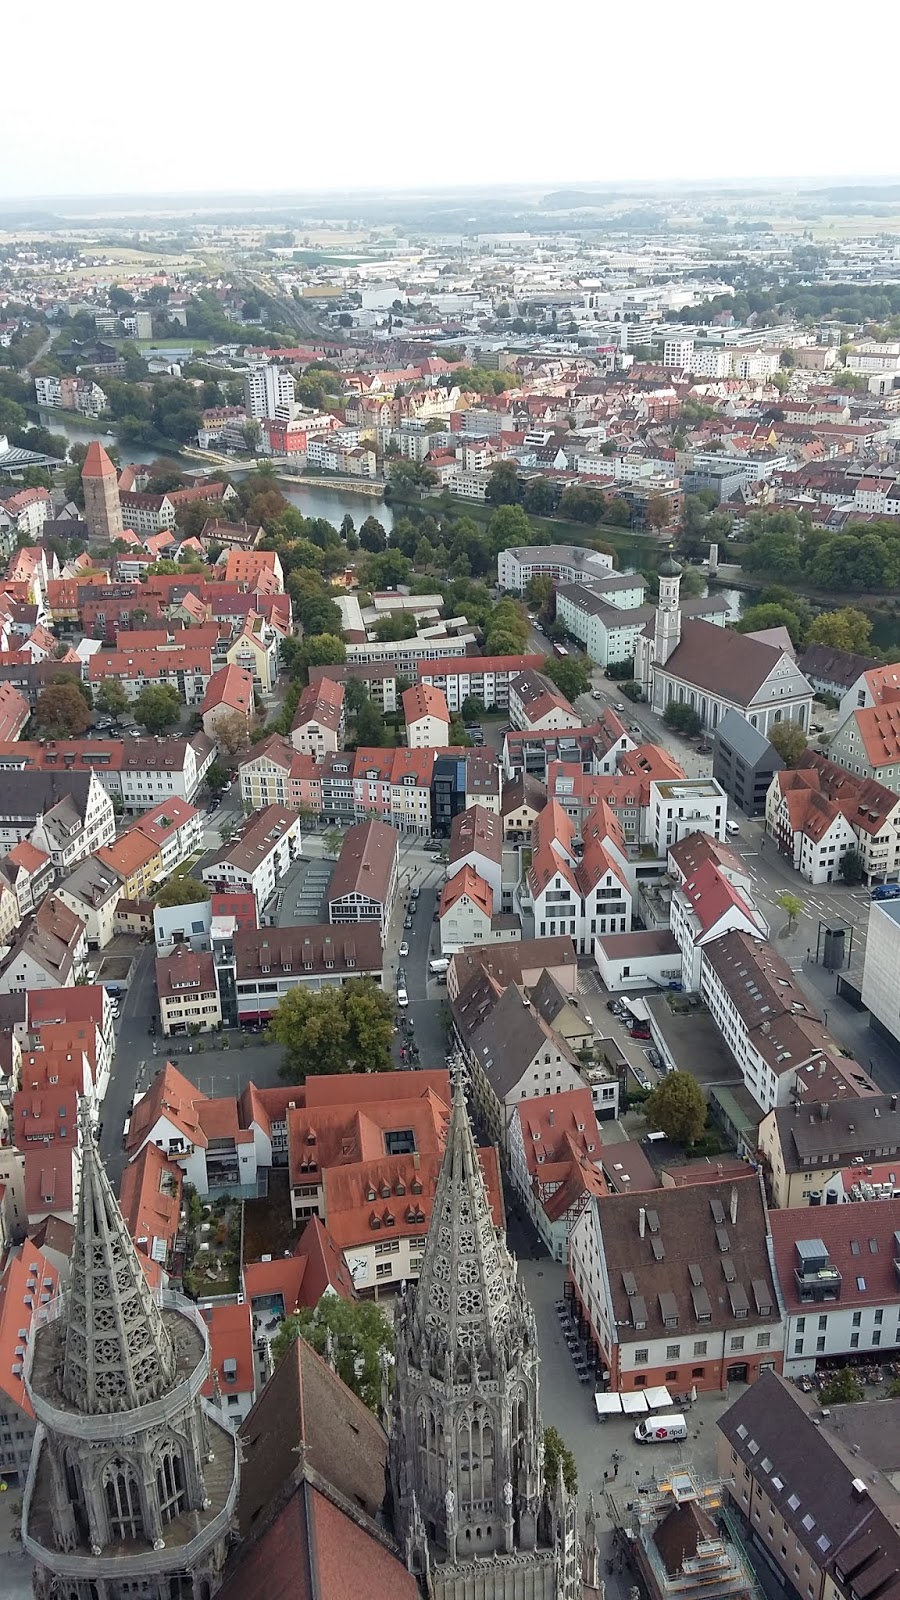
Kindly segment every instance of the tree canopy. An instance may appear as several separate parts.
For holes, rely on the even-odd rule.
[[[76,682],[70,678],[63,678],[46,686],[38,698],[35,709],[35,718],[40,728],[46,733],[56,738],[80,738],[87,730],[91,721],[90,709]]]
[[[393,1004],[391,998],[370,979],[362,978],[314,992],[298,986],[281,998],[269,1025],[271,1035],[285,1050],[280,1075],[290,1082],[303,1082],[308,1075],[360,1071],[385,1071],[391,1068],[390,1048],[393,1035]]]
[[[689,1072],[676,1071],[667,1074],[653,1091],[644,1104],[644,1113],[650,1123],[665,1133],[667,1137],[675,1142],[688,1145],[695,1143],[703,1133],[706,1121],[706,1102],[700,1085]]]
[[[551,1496],[554,1491],[560,1462],[562,1464],[563,1480],[568,1492],[575,1493],[577,1489],[577,1465],[574,1455],[554,1425],[548,1425],[543,1431],[544,1455],[544,1479]]]
[[[565,657],[549,656],[545,658],[542,668],[543,673],[554,682],[564,696],[571,702],[590,688],[590,659],[584,654],[571,652]]]
[[[786,720],[775,724],[769,729],[768,736],[770,742],[782,758],[788,768],[793,768],[798,764],[808,745],[807,735],[796,721]]]
[[[379,1411],[382,1388],[382,1366],[384,1357],[392,1358],[394,1347],[394,1327],[379,1304],[371,1300],[350,1301],[337,1294],[325,1294],[314,1309],[306,1308],[284,1319],[272,1342],[272,1353],[276,1362],[281,1360],[298,1338],[302,1337],[323,1357],[331,1347],[338,1376],[374,1413]]]
[[[146,686],[133,702],[133,709],[136,720],[144,726],[151,735],[158,735],[178,724],[183,704],[176,690],[168,685],[152,684]]]
[[[210,899],[210,888],[201,881],[191,877],[171,877],[163,884],[156,897],[156,905],[161,908],[204,902]]]

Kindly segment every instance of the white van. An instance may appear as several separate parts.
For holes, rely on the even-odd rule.
[[[449,967],[449,959],[442,957],[429,961],[429,974],[436,975],[446,973]]]
[[[726,834],[732,838],[740,834],[740,825],[735,821],[731,820],[727,820],[725,824]]]
[[[687,1435],[687,1427],[683,1414],[646,1416],[634,1429],[634,1438],[639,1443],[667,1442],[686,1439]]]

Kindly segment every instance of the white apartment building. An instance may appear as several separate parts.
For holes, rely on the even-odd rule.
[[[900,1200],[894,1198],[821,1207],[811,1213],[808,1207],[773,1211],[769,1219],[774,1257],[785,1311],[784,1375],[789,1378],[815,1374],[817,1361],[869,1354],[876,1363],[900,1343],[900,1284],[892,1263],[897,1251],[896,1230],[900,1230]]]
[[[663,366],[684,370],[692,370],[695,344],[693,338],[679,338],[665,339],[663,347]]]
[[[703,832],[710,834],[720,841],[724,841],[727,816],[727,796],[718,781],[713,779],[674,779],[650,782],[650,795],[648,840],[654,847],[659,858],[664,859],[670,846],[690,833]]]
[[[267,364],[251,367],[244,377],[244,399],[246,415],[253,420],[276,417],[279,407],[285,408],[288,416],[295,403],[295,382],[291,373],[277,366]]]
[[[558,582],[569,583],[598,577],[613,570],[613,557],[607,554],[582,548],[552,545],[516,547],[505,549],[498,554],[498,581],[500,589],[521,593],[533,576],[548,576]]]
[[[209,864],[202,869],[202,880],[217,890],[241,890],[254,893],[257,908],[261,910],[274,892],[276,885],[299,855],[301,846],[301,828],[299,815],[276,805],[272,805],[251,817],[238,836],[221,849]]]
[[[768,943],[736,928],[702,947],[700,994],[740,1071],[745,1085],[764,1113],[791,1103],[804,1067],[821,1068],[823,1073],[832,1069],[833,1042],[794,979],[790,969]]]

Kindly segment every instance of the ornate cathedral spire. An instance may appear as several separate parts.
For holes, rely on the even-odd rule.
[[[176,1361],[173,1343],[149,1286],[99,1156],[85,1101],[80,1117],[82,1162],[81,1189],[72,1260],[71,1287],[59,1383],[62,1395],[81,1412],[92,1415],[134,1409],[162,1395],[173,1382]]]
[[[487,1346],[507,1327],[518,1298],[514,1263],[497,1237],[481,1165],[473,1137],[462,1086],[458,1081],[454,1089],[445,1151],[438,1180],[430,1226],[415,1301],[415,1316],[429,1344],[437,1343],[448,1353],[452,1365],[456,1352]]]

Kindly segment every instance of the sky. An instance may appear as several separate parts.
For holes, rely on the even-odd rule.
[[[647,0],[639,7],[573,0],[560,7],[492,0],[478,7],[442,7],[404,0],[254,6],[162,0],[143,6],[103,0],[8,1],[3,22],[4,85],[0,148],[0,197],[370,188],[436,188],[440,186],[892,174],[900,170],[895,92],[873,72],[873,60],[896,61],[900,35],[900,4],[885,0],[852,9],[802,0],[756,0],[753,5]]]

